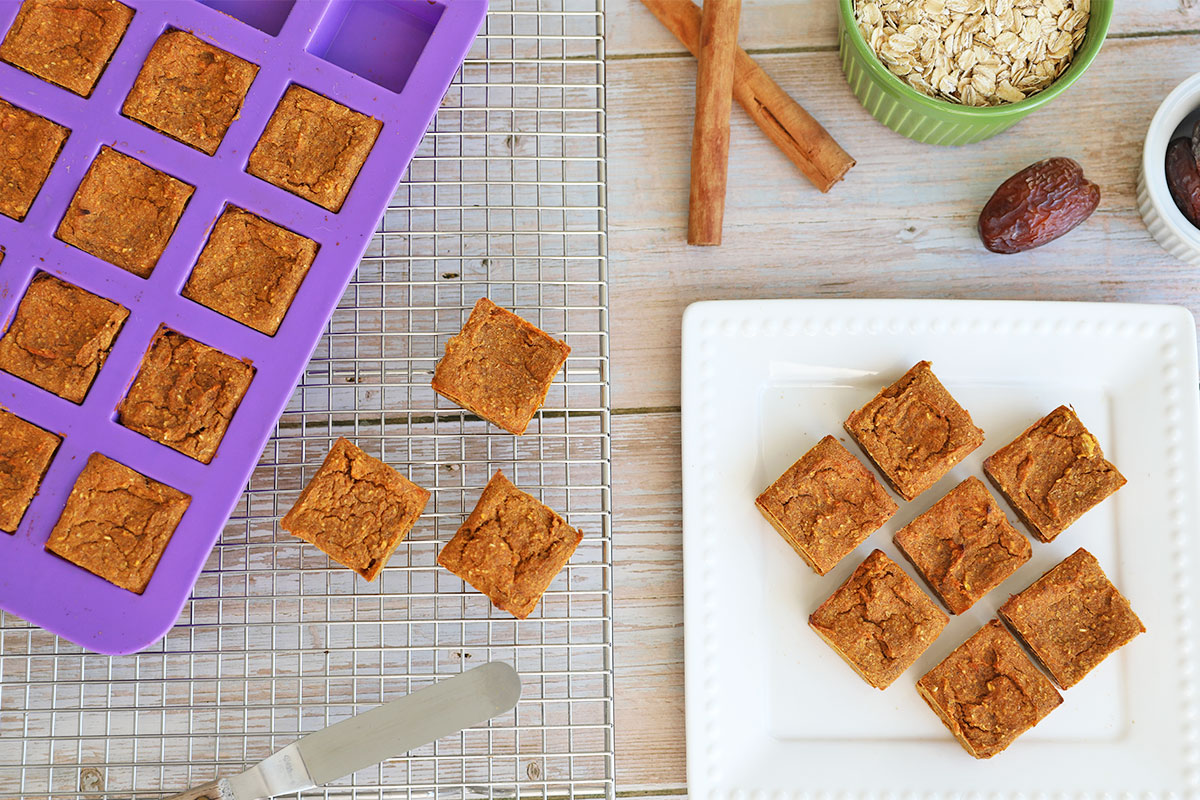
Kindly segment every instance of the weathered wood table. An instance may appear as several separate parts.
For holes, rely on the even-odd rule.
[[[989,141],[957,149],[914,144],[877,123],[856,103],[841,73],[836,46],[836,4],[830,0],[744,0],[740,42],[779,83],[821,121],[858,162],[844,182],[822,196],[788,163],[735,105],[724,242],[720,248],[689,248],[685,242],[695,63],[636,0],[612,0],[607,11],[610,256],[612,288],[617,791],[626,797],[686,794],[680,486],[679,322],[685,306],[700,299],[779,297],[904,297],[1071,300],[1177,304],[1200,312],[1200,269],[1175,261],[1150,238],[1135,207],[1135,189],[1143,135],[1157,104],[1178,82],[1200,70],[1200,4],[1193,0],[1141,0],[1118,3],[1107,43],[1095,63],[1076,85],[1045,109]],[[1055,154],[1076,158],[1103,193],[1099,209],[1082,227],[1046,248],[1005,257],[985,252],[974,231],[978,211],[1000,181],[1029,163]]]

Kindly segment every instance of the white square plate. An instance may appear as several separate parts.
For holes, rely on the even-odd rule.
[[[1020,302],[784,300],[697,303],[687,310],[683,324],[683,482],[688,776],[691,796],[703,800],[781,800],[811,797],[936,797],[978,792],[980,797],[1119,797],[1125,791],[1145,797],[1200,796],[1200,719],[1192,613],[1200,606],[1193,570],[1200,481],[1200,394],[1197,390],[1196,326],[1187,309],[1160,306]],[[873,549],[880,548],[916,577],[892,543],[891,535],[970,474],[982,477],[981,460],[1059,404],[1071,404],[1129,483],[1048,545],[1033,541],[1034,555],[1012,578],[951,623],[917,663],[883,693],[867,685],[807,627],[807,617]],[[1093,552],[1149,629],[1063,695],[1065,703],[1003,753],[986,762],[970,758],[915,692],[915,681],[995,614],[998,605],[1081,545]],[[841,425],[847,415],[921,359],[931,360],[935,373],[987,434],[985,444],[914,502],[904,503],[893,519],[823,578],[807,567],[755,509],[754,498],[825,434],[833,433],[866,462]],[[1014,525],[1024,527],[997,494]]]

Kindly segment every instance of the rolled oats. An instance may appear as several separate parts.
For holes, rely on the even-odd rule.
[[[864,39],[887,69],[918,90],[933,97],[971,106],[991,106],[1017,102],[1046,89],[1065,72],[1086,34],[1091,0],[855,0],[856,19]]]

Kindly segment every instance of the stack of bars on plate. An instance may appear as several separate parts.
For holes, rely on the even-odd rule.
[[[143,594],[192,497],[98,452],[85,464],[45,545],[46,550],[132,593]],[[206,465],[216,456],[231,420],[256,377],[255,366],[163,326],[154,337],[115,414],[119,424]],[[372,581],[422,512],[431,494],[345,440],[338,441],[282,525]],[[470,516],[437,560],[518,618],[527,617],[583,537],[557,514],[495,473]],[[151,277],[197,188],[105,145],[91,162],[54,233],[56,239],[142,278]],[[182,296],[268,337],[276,335],[317,255],[318,243],[246,210],[228,204],[215,221],[181,291]],[[461,332],[450,340],[432,383],[436,391],[517,436],[526,430],[570,352],[568,346],[485,298],[478,302]],[[83,403],[130,316],[129,309],[42,271],[30,281],[0,339],[0,370],[74,403]],[[260,67],[181,30],[167,29],[156,39],[121,107],[122,115],[212,157],[239,114]],[[379,136],[383,123],[293,83],[287,88],[248,157],[245,172],[332,212],[340,211]],[[25,0],[0,46],[0,60],[85,98],[91,95],[131,23],[135,11],[116,0]],[[59,124],[0,99],[0,214],[24,221],[72,133]],[[58,452],[62,438],[0,408],[0,530],[15,533]]]
[[[1053,684],[1067,690],[1119,648],[1146,629],[1092,554],[1082,547],[1001,606],[998,615],[916,682],[918,692],[970,754],[982,759],[997,755],[1064,701]],[[826,436],[758,497],[755,505],[815,573],[824,576],[899,510],[872,472],[832,436]],[[948,616],[893,560],[876,548],[809,618],[810,627],[873,687],[886,689],[931,646],[948,622]],[[1125,480],[1072,410],[1062,405],[984,460],[984,472],[1018,516],[1043,544],[1052,541],[1088,511],[1124,485]],[[1014,528],[981,480],[972,475],[894,535],[895,543],[950,614],[963,614],[1031,558],[1032,544]],[[984,442],[984,435],[923,360],[845,420],[845,428],[900,498],[911,502]]]

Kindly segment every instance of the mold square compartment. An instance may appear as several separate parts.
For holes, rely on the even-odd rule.
[[[10,534],[15,532],[39,488],[52,459],[62,440],[59,436],[36,426],[0,407],[0,530]]]
[[[104,146],[88,168],[56,232],[58,239],[143,278],[150,276],[173,233],[193,192],[194,187],[108,146]]]
[[[441,17],[444,6],[430,0],[333,0],[308,47],[309,52],[393,92],[401,93]]]
[[[168,28],[157,40],[151,49],[122,108],[124,115],[176,139],[209,155],[214,155],[232,122],[239,116],[246,95],[258,71],[258,66],[211,44],[186,31]]]
[[[92,453],[70,493],[63,512],[45,545],[46,550],[122,588],[137,594],[143,593],[191,500],[189,495],[144,475],[99,453]]]
[[[248,173],[333,212],[339,212],[361,172],[382,130],[382,122],[336,101],[294,83],[287,90],[272,114],[261,137],[250,154],[246,168]]]
[[[115,51],[121,42],[134,15],[134,10],[117,0],[25,0],[0,46],[0,59],[34,75],[84,97],[90,96]],[[76,42],[70,55],[63,56],[65,48],[58,45],[64,41]]]
[[[45,273],[39,273],[33,279],[18,306],[11,324],[0,339],[0,369],[74,403],[82,403],[129,314],[127,308]]]
[[[68,129],[52,121],[0,99],[0,213],[19,221],[23,220],[49,174],[69,134]]]
[[[230,422],[250,386],[254,373],[252,365],[163,326],[148,349],[135,380],[117,411],[120,424],[207,465],[216,454]]]
[[[262,333],[275,335],[316,256],[318,246],[316,242],[242,209],[229,205],[219,217],[183,291],[183,296]]]
[[[295,0],[199,0],[202,4],[241,21],[272,36],[278,35],[286,21],[295,3]]]

